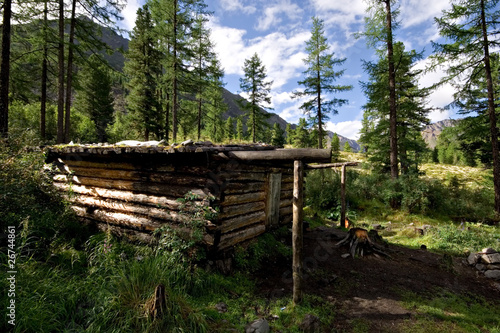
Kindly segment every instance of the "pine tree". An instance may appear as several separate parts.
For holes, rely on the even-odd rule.
[[[157,78],[161,70],[160,63],[160,55],[157,48],[156,41],[153,31],[153,22],[147,5],[137,11],[136,25],[133,30],[124,70],[129,79],[128,83],[129,93],[127,97],[127,109],[134,115],[136,128],[142,132],[145,140],[149,140],[149,136],[152,131],[157,138],[161,137],[161,111],[156,97],[157,87]]]
[[[1,50],[0,79],[0,138],[7,138],[8,134],[9,100],[9,90],[10,68],[10,59],[11,37],[11,30],[12,0],[5,0],[3,4],[2,39]]]
[[[271,141],[271,145],[278,147],[283,147],[286,142],[285,135],[285,133],[278,123],[274,123],[272,133]]]
[[[222,93],[224,84],[222,80],[224,73],[218,60],[215,55],[211,60],[211,64],[209,70],[208,85],[202,93],[204,101],[207,101],[206,106],[206,114],[204,118],[205,122],[204,121],[206,135],[216,142],[222,141],[224,136],[224,132],[222,115],[227,111],[227,105],[224,101]]]
[[[79,74],[79,84],[80,88],[76,97],[75,109],[89,116],[95,125],[98,138],[100,142],[107,142],[106,130],[108,125],[112,120],[114,108],[113,109],[114,99],[112,93],[112,79],[109,70],[108,65],[103,62],[97,55],[92,55],[86,65]]]
[[[349,142],[346,141],[344,145],[343,150],[345,152],[352,152],[352,149],[349,143]]]
[[[441,36],[449,40],[449,43],[434,43],[436,66],[447,62],[449,66],[443,82],[448,82],[460,77],[465,73],[471,73],[463,85],[457,80],[453,81],[458,91],[466,91],[471,89],[471,82],[477,75],[482,75],[486,84],[490,138],[493,164],[493,171],[495,198],[495,212],[500,215],[500,159],[497,118],[495,110],[495,93],[493,83],[490,55],[490,49],[498,46],[497,36],[499,32],[497,28],[500,23],[500,15],[499,0],[457,0],[452,2],[452,9],[443,12],[443,16],[436,19]]]
[[[335,133],[334,132],[331,142],[331,150],[332,162],[335,162],[339,160],[340,154],[340,140],[337,134]]]
[[[293,136],[294,134],[290,123],[287,123],[285,131],[286,138],[286,142],[288,145],[292,145],[293,143]]]
[[[323,21],[313,16],[313,26],[311,32],[311,38],[306,44],[306,53],[309,55],[303,60],[308,67],[304,73],[305,79],[297,83],[305,87],[305,91],[299,91],[294,93],[294,98],[305,97],[310,98],[299,107],[309,116],[310,122],[315,125],[318,131],[317,148],[322,149],[325,135],[324,126],[325,122],[329,119],[328,113],[338,114],[337,108],[348,102],[347,100],[334,98],[328,100],[325,95],[345,91],[351,90],[353,86],[345,85],[335,85],[334,82],[344,74],[344,70],[334,71],[333,67],[344,63],[346,59],[334,58],[334,53],[328,53],[329,48],[325,34]]]
[[[394,58],[398,64],[395,83],[396,88],[397,121],[398,125],[397,130],[398,153],[401,164],[401,173],[407,173],[417,171],[417,167],[422,158],[426,148],[420,133],[424,125],[429,123],[427,116],[430,110],[425,105],[429,90],[418,87],[417,76],[422,72],[413,69],[414,64],[423,56],[413,50],[409,52],[405,51],[403,42],[394,43]],[[388,77],[387,73],[388,61],[386,54],[380,53],[378,63],[364,62],[363,66],[369,77],[369,82],[362,82],[362,88],[369,100],[364,107],[363,125],[360,140],[364,145],[371,162],[383,172],[391,172],[390,129],[390,106],[388,102],[389,94]]]
[[[244,140],[245,135],[243,126],[243,122],[240,116],[239,118],[238,116],[236,124],[237,138],[238,141],[241,142]]]
[[[301,118],[299,119],[299,123],[298,125],[294,131],[293,143],[294,147],[299,148],[307,148],[311,146],[310,143],[311,142],[310,135],[308,128],[308,125],[305,118]]]
[[[365,19],[366,27],[365,31],[362,35],[366,36],[368,45],[375,48],[379,47],[378,52],[386,54],[388,63],[387,70],[388,97],[389,115],[388,121],[389,127],[389,146],[390,168],[391,178],[396,179],[399,175],[399,164],[397,134],[397,115],[396,92],[396,85],[394,53],[393,31],[398,25],[396,19],[399,13],[398,11],[391,8],[391,5],[395,3],[395,0],[369,0],[369,5],[368,10],[372,16]]]
[[[231,116],[230,116],[226,119],[225,126],[225,135],[226,139],[230,141],[234,139],[234,122]]]
[[[240,79],[240,86],[241,90],[249,95],[248,102],[244,101],[240,101],[240,105],[245,110],[248,117],[247,127],[252,139],[254,143],[263,136],[264,129],[270,126],[264,121],[270,117],[270,115],[262,110],[265,107],[264,104],[270,104],[271,100],[270,93],[272,81],[266,81],[267,76],[265,67],[256,53],[250,59],[246,59],[243,67],[244,77]]]

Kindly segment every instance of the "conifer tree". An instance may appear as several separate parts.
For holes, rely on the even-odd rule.
[[[305,118],[299,118],[299,123],[294,132],[293,142],[293,146],[297,148],[307,148],[311,146],[310,134],[308,129],[308,125]]]
[[[338,160],[340,156],[340,141],[338,135],[335,133],[334,132],[331,142],[331,149],[332,161],[334,162]]]
[[[304,87],[304,91],[298,91],[294,93],[294,98],[305,97],[309,99],[299,107],[309,116],[309,121],[316,126],[318,132],[317,147],[322,150],[325,135],[324,126],[325,122],[329,119],[328,113],[338,114],[337,108],[348,102],[347,100],[335,98],[327,99],[328,94],[351,90],[353,86],[347,85],[335,85],[334,82],[344,74],[344,70],[334,71],[333,67],[344,63],[346,59],[334,58],[334,53],[328,53],[329,48],[325,34],[323,21],[315,17],[312,18],[313,26],[311,32],[311,37],[306,44],[306,48],[307,58],[304,59],[304,63],[308,66],[307,70],[303,73],[305,77],[304,80],[297,82]]]
[[[8,138],[9,98],[10,64],[11,34],[11,26],[12,4],[12,0],[5,0],[3,4],[2,39],[1,43],[0,76],[0,138]]]
[[[271,141],[271,145],[279,147],[283,147],[286,142],[285,135],[285,133],[278,123],[274,123],[272,133]]]
[[[226,119],[225,126],[225,135],[226,139],[230,141],[234,139],[234,122],[231,116],[230,116]]]
[[[245,136],[243,125],[243,121],[242,121],[241,117],[238,117],[237,119],[236,126],[237,136],[237,140],[240,142],[242,142]]]
[[[286,139],[286,143],[290,145],[293,144],[293,131],[290,123],[287,123],[285,131]]]
[[[269,127],[269,126],[265,120],[271,116],[262,109],[272,102],[271,101],[270,93],[272,81],[266,81],[267,75],[265,66],[262,63],[256,52],[250,59],[246,59],[243,67],[244,73],[244,77],[240,79],[240,87],[242,91],[248,94],[248,102],[244,101],[240,101],[240,106],[245,110],[248,117],[247,126],[251,138],[254,143],[264,136],[264,130]]]
[[[208,70],[209,75],[208,80],[208,85],[202,93],[203,98],[206,102],[206,113],[204,118],[205,122],[205,130],[208,137],[217,142],[222,141],[224,134],[223,121],[222,116],[227,110],[227,105],[224,101],[222,94],[224,84],[222,80],[224,73],[221,67],[220,62],[214,55],[210,62],[210,66]]]
[[[472,82],[474,78],[480,75],[484,77],[486,85],[489,127],[493,165],[493,178],[495,197],[495,212],[500,215],[500,159],[497,117],[495,110],[495,92],[492,74],[490,50],[498,46],[498,26],[500,22],[500,15],[499,0],[454,0],[452,4],[452,9],[443,11],[442,17],[436,19],[441,36],[447,39],[448,43],[434,43],[435,53],[435,65],[448,64],[447,75],[442,82],[453,82],[458,92],[472,89]],[[465,72],[469,75],[465,82],[456,79],[463,78]]]
[[[418,87],[417,76],[421,71],[413,69],[414,64],[423,57],[414,51],[405,51],[403,42],[394,43],[394,58],[398,64],[395,83],[396,90],[397,120],[398,125],[397,130],[398,154],[401,165],[401,173],[417,171],[417,167],[423,156],[422,154],[426,148],[420,133],[424,125],[429,123],[427,116],[430,110],[426,105],[426,99],[430,90]],[[369,101],[364,106],[364,113],[362,133],[360,140],[364,145],[371,162],[383,172],[391,172],[390,131],[390,106],[388,102],[389,95],[388,74],[387,76],[388,60],[386,54],[380,52],[378,62],[364,62],[363,66],[369,77],[369,81],[360,83]]]
[[[149,140],[150,133],[153,132],[158,139],[161,135],[161,113],[156,96],[157,88],[157,78],[160,72],[160,54],[157,48],[155,36],[153,34],[153,22],[147,5],[137,11],[136,25],[133,30],[124,70],[129,79],[128,84],[129,93],[127,97],[127,109],[134,115],[135,121],[135,127],[141,132],[145,140]]]
[[[109,70],[108,65],[103,62],[97,55],[91,55],[88,62],[79,73],[79,89],[76,97],[75,108],[79,111],[89,116],[96,126],[96,132],[100,142],[107,142],[106,129],[112,119],[114,110],[113,106],[114,100],[112,93],[112,79]]]

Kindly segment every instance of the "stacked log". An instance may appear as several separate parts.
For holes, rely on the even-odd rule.
[[[216,219],[204,221],[206,230],[203,242],[212,249],[223,251],[237,244],[256,237],[267,230],[292,221],[293,177],[293,159],[302,157],[307,161],[324,161],[326,154],[315,150],[286,151],[280,150],[275,151],[275,161],[270,146],[193,146],[181,147],[116,147],[112,146],[98,147],[84,146],[54,147],[49,149],[48,160],[57,165],[57,171],[53,178],[55,186],[66,194],[76,213],[82,220],[91,221],[125,235],[135,235],[140,239],[147,239],[156,229],[166,225],[174,228],[185,229],[191,217],[181,210],[181,203],[177,200],[190,192],[196,195],[195,205],[209,205],[219,212]]]

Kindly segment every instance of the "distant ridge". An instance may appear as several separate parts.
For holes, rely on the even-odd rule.
[[[459,120],[450,119],[446,119],[426,126],[422,131],[422,136],[424,140],[429,148],[434,149],[437,143],[437,139],[445,127],[452,127],[457,124]]]

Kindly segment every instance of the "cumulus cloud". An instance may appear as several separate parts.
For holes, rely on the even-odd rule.
[[[401,23],[403,28],[407,28],[413,26],[423,23],[427,21],[432,21],[434,17],[438,17],[441,16],[442,11],[451,7],[449,0],[406,0],[402,2],[400,7],[401,11],[400,18]]]
[[[358,140],[360,135],[360,131],[362,127],[362,124],[360,120],[355,120],[351,121],[346,121],[342,122],[334,123],[330,121],[326,123],[326,128],[331,131],[338,134],[350,139]]]
[[[222,26],[215,21],[210,24],[212,32],[212,39],[215,45],[215,49],[224,67],[226,74],[230,74],[243,75],[242,67],[245,59],[249,59],[256,52],[267,70],[268,79],[273,81],[272,89],[279,89],[291,80],[299,76],[304,67],[302,59],[306,56],[303,51],[305,47],[305,42],[309,37],[309,33],[304,31],[295,33],[290,36],[280,32],[276,32],[255,38],[245,39],[246,30],[239,29]]]
[[[220,7],[222,10],[229,11],[237,11],[242,12],[246,14],[252,14],[256,12],[256,7],[251,5],[244,5],[242,1],[240,0],[220,0]]]
[[[302,12],[302,10],[297,4],[293,3],[289,0],[280,0],[278,2],[264,8],[263,12],[263,16],[259,17],[256,28],[257,30],[264,31],[274,26],[279,26],[282,22],[282,14],[284,14],[291,20],[297,20]]]
[[[137,14],[137,10],[142,7],[143,4],[141,0],[128,0],[125,7],[120,14],[125,18],[121,21],[121,26],[122,24],[123,28],[129,31],[132,31],[135,25],[136,18]]]

